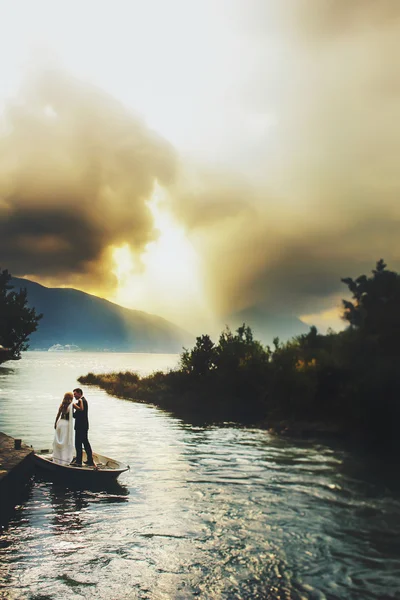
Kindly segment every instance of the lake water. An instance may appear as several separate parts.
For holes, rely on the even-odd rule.
[[[131,465],[112,488],[95,491],[65,486],[34,477],[25,501],[18,507],[0,538],[0,598],[42,600],[108,599],[242,599],[319,600],[325,599],[376,600],[400,598],[400,478],[398,468],[373,461],[362,453],[314,441],[296,441],[270,435],[265,431],[232,427],[201,427],[188,424],[151,406],[114,398],[95,388],[84,387],[90,408],[90,440],[94,449]],[[77,386],[77,376],[91,372],[133,369],[143,374],[176,365],[176,355],[31,352],[18,362],[0,366],[0,430],[40,449],[51,447],[55,414],[64,392]]]

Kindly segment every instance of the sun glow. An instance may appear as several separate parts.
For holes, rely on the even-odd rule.
[[[199,138],[210,151],[210,135],[221,119],[221,112],[215,111],[215,105],[220,107],[231,84],[231,70],[237,63],[234,51],[238,52],[235,40],[225,31],[223,6],[208,0],[195,4],[186,0],[150,0],[144,3],[133,0],[119,0],[116,4],[107,0],[68,1],[38,0],[34,3],[29,0],[13,0],[0,7],[0,65],[2,76],[0,83],[0,108],[2,99],[15,93],[24,74],[44,62],[50,65],[61,65],[79,78],[90,81],[109,92],[129,107],[143,115],[149,125],[175,144],[191,149],[199,144]],[[215,89],[211,103],[208,89]],[[205,128],[211,118],[213,127]]]
[[[198,256],[183,228],[177,224],[162,198],[163,191],[157,186],[152,198],[148,203],[158,235],[156,240],[147,244],[144,253],[139,257],[135,257],[128,244],[114,249],[113,256],[115,267],[113,271],[118,280],[118,288],[113,301],[124,306],[156,314],[168,319],[191,331],[197,331],[196,324],[210,323],[212,319],[211,314],[206,302],[202,284],[201,264]]]

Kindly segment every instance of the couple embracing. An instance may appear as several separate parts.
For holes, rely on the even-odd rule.
[[[69,392],[65,394],[58,410],[54,426],[55,431],[53,445],[53,463],[60,464],[66,466],[70,465],[82,467],[82,446],[84,447],[87,458],[86,465],[96,467],[93,459],[92,450],[88,438],[89,421],[88,420],[88,403],[86,399],[83,395],[82,389],[76,388],[73,393]],[[74,451],[74,430],[75,432],[75,445],[76,455],[73,459]]]

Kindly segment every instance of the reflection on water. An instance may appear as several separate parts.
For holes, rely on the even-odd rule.
[[[321,443],[301,441],[294,443],[259,430],[195,426],[184,423],[152,407],[108,397],[101,390],[86,389],[90,405],[90,436],[94,449],[130,464],[131,468],[115,485],[97,489],[67,485],[37,476],[28,499],[17,510],[0,539],[0,596],[21,599],[73,599],[188,598],[349,599],[354,600],[400,598],[399,568],[400,492],[397,471],[359,455]],[[172,365],[176,357],[113,355],[50,356],[31,353],[9,373],[0,373],[0,429],[43,447],[50,445],[55,409],[64,390],[74,388],[77,376],[87,370],[141,367],[143,372]]]
[[[104,487],[73,485],[69,484],[68,487],[60,482],[54,483],[50,482],[45,488],[51,503],[51,523],[54,535],[64,535],[66,530],[70,532],[79,531],[83,529],[84,523],[82,516],[85,511],[89,509],[89,505],[91,501],[111,503],[126,502],[129,491],[127,488],[116,483],[105,488]],[[44,482],[43,477],[37,477],[36,482],[38,487]]]

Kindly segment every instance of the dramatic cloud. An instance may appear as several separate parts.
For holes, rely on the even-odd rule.
[[[400,229],[400,81],[400,3],[396,0],[206,0],[197,6],[196,20],[186,11],[182,22],[177,15],[186,3],[172,2],[164,16],[167,24],[156,29],[161,51],[154,52],[154,38],[141,34],[140,9],[137,13],[135,37],[127,26],[120,52],[127,78],[132,54],[143,111],[146,82],[155,122],[165,122],[183,144],[175,150],[117,102],[99,90],[54,70],[33,78],[3,115],[0,145],[0,260],[15,274],[29,274],[59,282],[104,287],[111,247],[127,244],[139,255],[156,235],[148,203],[156,180],[165,191],[165,204],[196,249],[203,279],[201,289],[211,310],[224,322],[230,315],[249,310],[300,315],[329,310],[347,292],[339,278],[369,271],[382,256],[392,269],[400,269],[400,249],[397,240]],[[152,59],[146,64],[146,52],[130,51],[136,37]],[[123,82],[109,75],[110,89],[124,90]],[[136,106],[132,84],[125,92],[131,106]],[[114,52],[112,64],[116,63],[118,44],[108,44],[107,52]],[[147,16],[147,26],[153,22],[153,8]],[[173,23],[181,23],[174,38]],[[103,42],[97,50],[105,58]],[[101,27],[96,39],[103,40]]]
[[[202,241],[208,261],[209,287],[219,311],[226,315],[253,306],[262,306],[269,310],[301,313],[327,309],[339,294],[347,294],[340,277],[368,272],[382,255],[393,268],[400,268],[400,250],[397,239],[400,228],[400,177],[398,167],[400,152],[400,4],[395,1],[373,1],[325,2],[318,0],[237,3],[238,15],[235,25],[242,42],[242,81],[233,95],[246,114],[270,123],[263,136],[244,141],[235,158],[238,172],[251,173],[254,185],[232,191],[230,204],[217,193],[197,194],[198,202],[182,204],[182,213]],[[208,212],[209,199],[231,210],[225,214],[215,206]],[[204,218],[211,213],[220,218],[211,226]],[[196,206],[197,221],[192,212]]]
[[[109,96],[94,87],[74,79],[59,70],[47,69],[33,75],[18,96],[18,100],[6,106],[1,123],[0,156],[0,255],[2,263],[15,275],[32,274],[39,277],[52,278],[60,282],[86,280],[88,285],[101,287],[110,275],[107,258],[111,246],[127,243],[138,252],[154,237],[152,218],[146,202],[151,198],[155,180],[165,185],[175,176],[175,155],[169,144],[149,130],[142,121]]]

